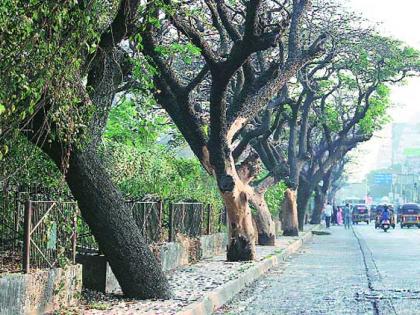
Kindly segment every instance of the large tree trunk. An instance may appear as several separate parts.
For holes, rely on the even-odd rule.
[[[126,297],[143,298],[170,298],[170,293],[168,283],[162,271],[161,267],[145,242],[135,222],[132,214],[126,207],[123,197],[113,184],[98,158],[93,141],[82,150],[76,150],[70,151],[66,145],[55,141],[45,141],[48,137],[48,131],[44,126],[46,120],[48,108],[42,108],[33,118],[29,127],[24,132],[28,139],[47,153],[65,175],[66,181],[73,195],[77,201],[83,217],[90,228],[102,251],[105,255]],[[106,113],[97,118],[99,124],[100,119],[106,120]],[[89,136],[94,139],[100,135],[94,134]]]
[[[305,220],[305,216],[307,212],[308,207],[312,192],[311,187],[310,185],[303,180],[300,180],[300,183],[298,189],[297,198],[298,212],[298,216],[299,230],[303,231]]]
[[[65,145],[55,141],[37,141],[48,137],[43,127],[46,115],[44,111],[40,110],[31,121],[31,129],[26,129],[25,134],[32,142],[40,147],[56,164],[64,173],[66,181],[77,202],[82,215],[96,239],[101,250],[105,255],[125,295],[129,297],[142,298],[170,298],[170,293],[168,283],[162,271],[161,267],[145,242],[136,224],[132,214],[127,208],[123,197],[113,184],[97,155],[94,145],[87,145],[84,150],[67,151]]]
[[[321,222],[321,216],[322,212],[325,202],[325,196],[320,188],[316,188],[318,189],[315,189],[315,201],[314,210],[312,214],[311,220],[311,224],[320,224]]]
[[[87,150],[83,152],[72,152],[69,167],[66,174],[66,180],[73,195],[77,201],[83,217],[89,226],[98,243],[101,250],[105,255],[126,297],[145,298],[170,298],[170,293],[168,283],[159,264],[145,242],[136,224],[132,214],[126,206],[122,195],[114,186],[98,158],[93,150]],[[59,161],[58,156],[49,151],[55,161]]]
[[[245,188],[241,181],[238,179],[234,182],[234,187],[232,191],[221,190],[221,192],[227,212],[229,228],[229,241],[227,251],[227,261],[244,261],[253,260],[256,258],[255,233],[252,222],[252,217],[250,208],[248,202],[248,196]]]
[[[330,169],[323,177],[323,183],[322,187],[319,187],[317,182],[315,193],[316,191],[315,202],[315,207],[311,220],[312,224],[319,224],[321,221],[321,214],[325,204],[327,200],[328,192],[330,188],[331,183],[331,179],[332,169]]]
[[[253,180],[260,170],[260,164],[258,155],[254,154],[249,154],[247,158],[238,166],[236,168],[237,174],[248,193],[249,201],[256,211],[256,214],[253,216],[255,221],[258,244],[261,245],[275,245],[275,226],[265,200],[265,193],[269,187],[275,183],[274,178],[270,177],[255,186],[251,186],[251,181]]]
[[[77,202],[83,217],[90,228],[98,243],[101,250],[105,255],[125,295],[129,297],[142,298],[160,298],[164,299],[170,297],[169,285],[162,271],[161,267],[145,242],[135,222],[132,214],[126,206],[123,197],[113,184],[98,158],[94,148],[101,138],[102,132],[107,120],[107,116],[115,96],[116,89],[121,83],[124,77],[131,71],[131,67],[127,65],[124,52],[117,48],[120,42],[130,37],[128,30],[133,28],[135,18],[140,1],[121,1],[120,5],[108,30],[103,33],[99,42],[97,51],[93,54],[89,54],[86,64],[87,72],[80,75],[81,79],[87,75],[87,83],[80,82],[80,91],[76,94],[81,96],[86,83],[86,100],[83,96],[79,107],[86,106],[88,93],[91,101],[95,106],[95,112],[87,133],[87,138],[91,140],[84,150],[71,150],[67,144],[56,141],[49,134],[50,129],[55,130],[54,121],[49,121],[48,115],[49,103],[37,107],[38,111],[23,130],[28,139],[48,154],[65,174],[66,181]],[[42,98],[46,100],[55,97],[53,93]]]
[[[284,194],[284,200],[282,205],[281,214],[282,227],[284,236],[299,236],[298,223],[297,203],[296,198],[296,191],[290,188],[287,188]]]
[[[251,197],[250,201],[257,211],[256,210],[255,220],[257,228],[258,238],[258,244],[263,245],[274,246],[276,237],[275,232],[275,227],[274,222],[270,213],[266,202],[264,197],[264,193],[260,194],[261,193],[254,193]]]

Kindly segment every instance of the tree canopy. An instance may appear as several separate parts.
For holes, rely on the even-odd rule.
[[[308,201],[314,191],[323,199],[340,185],[347,153],[360,143],[368,140],[389,121],[390,88],[419,73],[420,52],[399,41],[379,34],[373,25],[331,0],[257,0],[239,1],[199,0],[195,1],[83,0],[66,2],[5,0],[0,5],[0,158],[7,163],[0,171],[3,183],[22,174],[20,181],[36,181],[39,173],[51,187],[66,186],[78,203],[83,216],[107,257],[126,294],[130,296],[166,298],[170,295],[165,278],[124,203],[125,198],[138,198],[151,193],[170,200],[197,199],[227,210],[229,223],[228,261],[255,259],[255,243],[272,246],[276,238],[272,213],[282,212],[284,235],[295,235],[301,230]]]

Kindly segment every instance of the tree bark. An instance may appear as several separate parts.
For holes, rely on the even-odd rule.
[[[56,141],[40,141],[40,139],[48,139],[48,131],[43,128],[46,117],[46,112],[42,108],[31,121],[31,129],[26,129],[25,134],[29,140],[42,149],[55,163],[64,174],[66,182],[77,202],[82,215],[92,232],[99,245],[100,249],[105,255],[120,285],[123,292],[127,297],[140,298],[156,298],[165,299],[171,297],[168,283],[157,260],[145,242],[131,212],[126,206],[123,196],[115,187],[97,155],[94,145],[86,145],[84,149],[76,149],[70,152],[66,146]]]
[[[257,227],[255,215],[252,214],[252,222],[254,231],[258,231],[258,228]],[[256,234],[255,237],[255,244],[258,244],[258,234]]]
[[[306,183],[304,180],[300,180],[300,183],[298,189],[297,198],[298,212],[298,216],[299,230],[303,231],[305,216],[305,215],[307,211],[309,202],[311,197],[312,191],[310,184]]]
[[[315,205],[314,210],[312,214],[311,220],[311,224],[320,224],[321,222],[321,215],[323,207],[325,203],[325,196],[320,188],[316,188],[318,189],[315,189]]]
[[[261,181],[258,185],[252,186],[251,183],[260,170],[260,166],[257,154],[249,154],[248,156],[236,169],[238,176],[247,190],[249,201],[256,211],[256,213],[253,217],[255,222],[256,230],[257,244],[262,245],[268,245],[273,246],[275,243],[275,227],[265,199],[265,193],[269,187],[275,183],[274,179],[271,177]]]
[[[284,200],[282,206],[281,217],[283,233],[284,236],[299,236],[298,223],[297,203],[296,198],[296,190],[289,188],[284,192]]]
[[[221,189],[221,192],[227,212],[229,228],[229,241],[227,249],[227,261],[244,261],[253,260],[256,258],[255,235],[255,231],[253,225],[251,211],[248,202],[248,195],[246,189],[238,177],[232,184],[234,185],[233,189],[229,191]]]
[[[327,172],[323,177],[323,183],[322,187],[319,187],[318,182],[315,187],[316,187],[315,192],[316,192],[315,201],[315,207],[311,221],[315,223],[312,224],[319,224],[321,221],[321,214],[328,197],[328,191],[330,190],[331,182],[332,169],[331,169],[327,171]]]
[[[264,197],[264,193],[254,193],[251,197],[250,201],[257,211],[256,210],[255,220],[257,228],[258,238],[258,244],[261,245],[274,246],[276,237],[275,232],[275,227],[274,222],[270,213],[266,202]]]
[[[126,297],[145,298],[170,298],[170,292],[168,283],[157,260],[145,242],[136,224],[132,214],[126,206],[123,196],[114,186],[94,151],[89,149],[83,152],[72,152],[69,167],[66,174],[66,181],[77,202],[83,217],[90,228],[98,243],[101,250],[105,255]],[[49,151],[50,156],[56,161],[62,160],[56,155]]]

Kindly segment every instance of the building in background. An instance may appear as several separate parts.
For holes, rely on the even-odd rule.
[[[410,202],[420,202],[419,188],[420,186],[420,123],[393,123],[392,128],[391,146],[385,140],[378,154],[377,165],[377,169],[369,173],[367,177],[368,189],[370,195],[372,195],[375,201],[387,199],[394,203],[399,204]]]
[[[368,190],[367,184],[366,182],[362,182],[360,183],[349,183],[340,189],[336,194],[336,203],[339,204],[343,204],[348,200],[350,199],[355,200],[363,200],[365,204],[369,196],[367,196]]]
[[[393,150],[392,131],[393,128],[387,128],[381,132],[380,141],[380,145],[377,151],[376,161],[375,166],[376,169],[385,169],[389,168],[393,164],[392,159],[393,154],[392,153]]]
[[[392,127],[392,165],[395,166],[400,165],[410,169],[410,171],[420,172],[420,123],[394,123]]]

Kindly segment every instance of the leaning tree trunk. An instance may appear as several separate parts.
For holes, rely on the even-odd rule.
[[[311,220],[311,224],[320,224],[321,222],[321,216],[324,204],[325,204],[325,196],[322,192],[320,188],[317,188],[315,191],[315,201],[314,210],[312,214]]]
[[[114,186],[98,158],[95,152],[88,150],[82,153],[73,151],[70,160],[69,167],[66,174],[66,180],[71,191],[77,201],[83,217],[89,226],[98,243],[101,250],[105,255],[126,297],[147,298],[170,298],[170,293],[168,283],[157,260],[145,242],[136,224],[132,214],[126,206],[122,195]]]
[[[76,200],[82,215],[92,232],[99,245],[100,249],[105,255],[120,285],[123,292],[127,297],[142,298],[158,298],[165,299],[171,296],[168,283],[158,262],[144,240],[136,224],[132,214],[126,206],[123,197],[111,181],[92,146],[87,146],[86,150],[80,151],[75,150],[67,156],[68,160],[68,166],[65,170],[65,177],[67,184]],[[34,136],[34,132],[29,131],[24,134],[51,157],[51,158],[62,171],[63,155],[63,148],[59,142],[44,143],[40,145]],[[32,122],[35,131],[41,130],[44,115],[38,113]]]
[[[254,260],[256,257],[255,236],[255,232],[253,227],[251,211],[248,202],[248,196],[245,187],[239,178],[233,181],[232,177],[228,176],[232,184],[230,190],[221,189],[221,192],[227,212],[229,232],[229,241],[227,249],[227,261],[243,261]]]
[[[66,182],[77,202],[82,215],[98,243],[101,250],[105,255],[120,285],[123,292],[127,297],[142,298],[160,298],[165,299],[170,297],[169,285],[158,262],[144,240],[131,212],[127,208],[123,197],[112,182],[97,155],[94,145],[86,145],[83,150],[66,151],[66,146],[56,141],[39,141],[48,137],[47,131],[44,126],[47,109],[42,109],[36,114],[31,121],[30,127],[24,131],[25,136],[46,153],[64,173]]]
[[[276,237],[275,232],[275,227],[274,222],[270,213],[266,202],[264,197],[264,193],[253,193],[250,199],[251,204],[255,207],[256,211],[255,220],[257,228],[258,238],[258,244],[261,245],[274,246]]]
[[[311,188],[309,184],[302,180],[301,179],[298,189],[297,197],[298,213],[299,231],[303,231],[305,220],[305,215],[307,211],[312,192]]]
[[[328,193],[331,183],[332,168],[323,176],[323,183],[322,187],[316,186],[315,204],[315,208],[311,220],[314,224],[319,224],[321,221],[321,214],[325,204],[327,200]]]
[[[265,200],[265,193],[270,186],[275,183],[274,179],[270,177],[256,185],[252,187],[251,182],[259,171],[260,170],[259,159],[258,155],[254,154],[249,154],[247,158],[238,166],[235,168],[238,176],[244,187],[247,191],[247,195],[250,203],[257,212],[252,216],[255,222],[256,229],[254,228],[256,232],[257,244],[262,245],[275,245],[275,228],[273,220],[267,204]]]
[[[298,223],[297,203],[296,200],[296,190],[289,188],[284,192],[284,200],[282,205],[281,214],[282,228],[284,236],[299,236]]]

